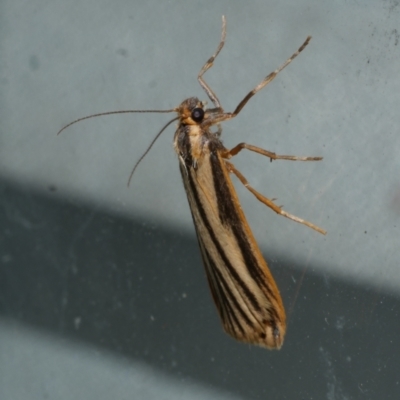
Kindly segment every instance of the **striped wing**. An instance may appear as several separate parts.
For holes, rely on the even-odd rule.
[[[285,313],[279,291],[254,238],[243,212],[220,151],[210,151],[203,154],[191,167],[181,159],[180,168],[184,184],[186,190],[211,291],[225,330],[229,334],[240,341],[259,345],[269,348],[280,348],[285,334]]]

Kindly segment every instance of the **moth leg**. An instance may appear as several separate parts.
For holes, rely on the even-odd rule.
[[[229,120],[237,116],[250,99],[259,91],[267,85],[288,65],[301,53],[308,44],[312,36],[308,36],[305,41],[295,53],[289,58],[277,69],[268,75],[254,88],[246,95],[233,112],[223,112],[213,118],[210,118],[204,126],[205,127],[212,125],[216,123]],[[214,60],[223,46],[225,38],[225,21],[223,17],[223,32],[221,41],[216,53],[210,58],[200,71],[198,78],[201,85],[215,105],[223,111],[216,96],[203,80],[201,75],[211,67]]]
[[[222,33],[220,42],[216,51],[208,60],[201,69],[198,75],[198,80],[201,86],[204,90],[216,108],[221,108],[219,100],[215,94],[205,81],[204,82],[203,76],[206,71],[213,66],[213,62],[220,52],[223,47],[225,42],[226,32],[226,21],[224,16],[222,16]]]
[[[271,82],[278,74],[280,72],[296,58],[304,49],[308,44],[311,39],[311,36],[308,36],[305,41],[295,53],[282,64],[279,68],[272,72],[268,75],[253,89],[246,95],[236,108],[233,113],[230,113],[232,118],[236,116],[242,109],[250,99],[252,97],[259,91]]]
[[[234,173],[244,186],[261,202],[272,209],[273,211],[294,221],[300,223],[309,227],[324,235],[326,234],[326,231],[311,223],[293,215],[283,210],[272,201],[261,194],[252,187],[249,184],[246,178],[236,169],[232,163],[225,161],[227,167],[230,172]]]
[[[241,150],[246,149],[252,151],[270,158],[271,161],[281,159],[295,161],[318,161],[322,160],[322,157],[303,157],[287,155],[278,155],[275,153],[243,142],[240,143],[230,150],[228,150],[221,155],[226,158],[230,158],[238,154]]]

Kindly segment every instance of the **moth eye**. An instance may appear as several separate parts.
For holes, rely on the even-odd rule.
[[[194,108],[191,114],[191,118],[196,122],[201,122],[203,120],[204,116],[204,110],[201,108]]]

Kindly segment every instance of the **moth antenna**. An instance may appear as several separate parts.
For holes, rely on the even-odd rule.
[[[64,126],[61,130],[58,131],[57,135],[58,135],[63,131],[72,125],[81,121],[92,118],[101,116],[118,114],[131,113],[165,113],[176,112],[177,110],[175,107],[174,109],[166,110],[125,110],[106,112],[94,114],[77,119]]]
[[[140,163],[145,157],[151,149],[154,144],[166,128],[173,122],[179,119],[180,117],[178,116],[169,121],[160,131],[155,137],[152,141],[148,147],[136,163],[133,168],[128,180],[127,186],[129,187],[132,178],[135,171]],[[175,111],[177,110],[173,110],[171,111]]]

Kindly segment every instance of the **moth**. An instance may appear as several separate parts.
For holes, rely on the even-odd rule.
[[[245,187],[260,201],[277,213],[325,234],[324,230],[309,222],[290,214],[254,189],[229,160],[243,149],[252,151],[274,160],[309,161],[320,161],[323,157],[301,157],[277,154],[246,143],[240,143],[230,150],[225,147],[220,139],[222,131],[221,123],[236,117],[251,98],[274,79],[308,44],[312,37],[308,37],[298,50],[277,69],[269,74],[253,89],[246,95],[233,112],[225,112],[217,96],[205,81],[203,75],[210,69],[225,43],[226,31],[226,20],[222,16],[222,36],[217,49],[200,70],[198,80],[214,107],[208,109],[205,102],[193,97],[186,99],[176,108],[169,110],[128,110],[100,113],[78,119],[65,126],[59,133],[71,125],[82,120],[102,115],[137,112],[176,112],[177,116],[166,124],[156,136],[134,167],[129,178],[129,183],[138,165],[164,130],[174,121],[178,121],[178,125],[174,138],[174,148],[178,156],[180,169],[192,216],[210,289],[225,331],[239,341],[262,346],[271,349],[278,349],[282,346],[286,329],[286,317],[281,295],[253,235],[242,209],[230,176],[233,173]]]

